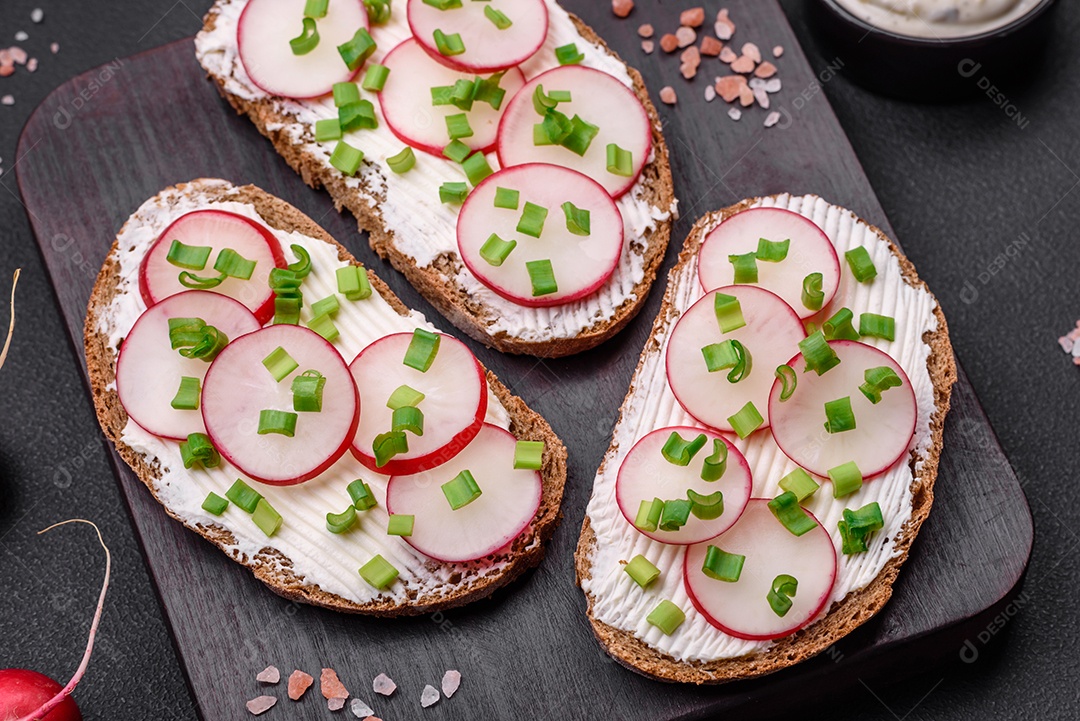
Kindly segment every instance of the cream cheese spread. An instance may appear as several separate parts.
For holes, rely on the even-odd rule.
[[[934,39],[958,38],[977,35],[999,29],[1021,18],[1040,4],[1043,0],[837,0],[838,4],[859,19],[881,29],[906,36]]]

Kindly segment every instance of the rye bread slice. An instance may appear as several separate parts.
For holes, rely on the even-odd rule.
[[[934,389],[934,411],[930,418],[931,442],[927,454],[916,459],[914,451],[910,460],[913,477],[911,515],[893,541],[894,555],[867,587],[851,593],[831,607],[826,616],[794,634],[772,644],[763,652],[705,663],[680,661],[649,646],[631,633],[602,622],[593,616],[594,596],[586,591],[589,618],[595,635],[609,655],[621,664],[644,675],[663,681],[702,684],[716,684],[768,674],[808,659],[820,653],[878,613],[891,596],[892,586],[920,528],[930,511],[942,444],[944,422],[957,372],[945,318],[939,304],[934,304],[937,330],[923,334],[923,342],[931,348],[926,364]],[[670,271],[668,288],[620,412],[620,421],[638,382],[638,376],[647,357],[661,352],[664,333],[679,316],[673,300],[678,276],[694,259],[706,234],[719,222],[759,202],[761,198],[754,198],[701,217],[690,231],[675,267]],[[597,540],[586,513],[575,557],[575,566],[578,586],[592,575],[592,556]],[[899,264],[902,276],[908,285],[929,291],[912,264],[894,243],[877,227],[867,224],[889,247]],[[613,450],[612,446],[598,472],[602,472]]]
[[[561,517],[560,505],[566,480],[566,449],[547,422],[504,386],[490,370],[486,372],[489,387],[508,412],[511,420],[509,431],[522,440],[544,441],[546,445],[542,475],[542,498],[540,507],[528,529],[516,539],[509,550],[488,559],[506,562],[493,572],[482,562],[455,564],[458,580],[426,594],[411,589],[406,604],[378,599],[360,604],[328,592],[291,572],[292,561],[270,546],[251,557],[236,552],[234,535],[224,526],[189,522],[165,505],[165,512],[214,544],[250,570],[274,592],[289,599],[341,611],[386,616],[421,614],[458,606],[487,596],[541,561],[545,545]],[[109,314],[120,283],[116,241],[97,278],[88,306],[84,330],[85,355],[95,409],[104,434],[114,443],[116,450],[160,503],[157,486],[162,476],[159,460],[132,449],[121,438],[128,419],[115,391],[116,350],[110,346],[108,337],[99,328],[99,319]],[[226,199],[252,205],[268,226],[285,231],[295,231],[336,247],[338,258],[359,265],[349,252],[312,220],[291,205],[251,185],[236,188],[221,180],[199,179],[170,188],[209,203]],[[369,283],[399,315],[408,315],[408,309],[383,281],[368,268]]]
[[[329,192],[338,210],[347,209],[355,216],[360,231],[369,233],[370,246],[381,257],[387,260],[449,321],[475,340],[503,352],[541,357],[560,357],[588,350],[618,333],[639,311],[647,297],[668,245],[675,200],[668,150],[661,131],[661,122],[640,73],[628,65],[587,25],[571,13],[570,18],[584,40],[597,45],[624,65],[633,83],[633,90],[647,112],[652,130],[652,158],[642,171],[646,201],[656,208],[672,210],[667,219],[660,221],[640,239],[626,238],[631,251],[643,255],[644,275],[627,298],[609,316],[598,319],[589,327],[572,337],[558,337],[537,341],[511,336],[504,331],[490,332],[488,326],[497,317],[493,309],[471,297],[455,279],[464,266],[456,252],[441,253],[430,265],[422,266],[395,245],[395,228],[388,227],[378,206],[386,199],[365,184],[355,190],[348,187],[343,176],[293,140],[285,128],[296,121],[276,98],[268,97],[252,100],[236,96],[227,90],[226,79],[208,70],[208,75],[221,95],[241,115],[246,115],[306,184],[315,189],[322,187]],[[204,31],[213,31],[220,8],[215,4],[204,17]]]

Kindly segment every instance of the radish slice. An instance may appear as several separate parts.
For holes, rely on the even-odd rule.
[[[413,34],[431,56],[444,65],[472,72],[490,72],[522,64],[539,50],[547,37],[548,13],[544,0],[497,0],[486,2],[472,2],[465,0],[456,7],[442,10],[421,0],[408,0],[407,9],[408,21]],[[459,34],[465,49],[461,54],[450,56],[441,55],[434,39],[436,29],[447,35]],[[512,24],[502,30],[485,13],[501,11]]]
[[[840,265],[834,246],[825,233],[813,222],[800,214],[777,208],[755,208],[740,212],[724,221],[706,236],[699,253],[699,279],[705,291],[734,284],[734,267],[728,256],[756,252],[761,238],[776,242],[790,240],[787,257],[781,262],[757,261],[759,280],[755,285],[771,291],[788,303],[801,318],[808,318],[819,311],[806,308],[802,301],[803,281],[811,273],[822,272],[824,300],[821,307],[826,307],[835,295],[840,281]]]
[[[486,380],[482,366],[465,344],[451,336],[443,335],[434,361],[425,373],[402,363],[414,334],[399,333],[380,338],[363,349],[349,366],[355,384],[367,405],[352,439],[352,454],[367,468],[387,475],[410,474],[439,466],[458,454],[475,438],[483,423],[487,408],[488,396]],[[395,456],[382,466],[377,466],[372,447],[375,437],[392,429],[392,410],[386,405],[390,395],[403,384],[425,395],[418,405],[424,419],[423,436],[406,431],[409,451]]]
[[[152,434],[171,439],[182,440],[192,433],[205,431],[202,416],[198,410],[177,410],[170,406],[184,376],[205,379],[210,364],[203,360],[186,358],[171,347],[168,323],[170,318],[198,318],[224,332],[231,342],[260,328],[260,324],[253,314],[237,301],[224,295],[203,291],[188,291],[167,298],[144,312],[136,321],[122,343],[117,361],[116,382],[118,397],[129,417],[140,426]]]
[[[500,166],[507,167],[537,162],[558,165],[584,173],[602,185],[612,197],[619,197],[632,187],[651,153],[651,133],[648,115],[633,92],[615,77],[595,69],[575,65],[555,68],[534,78],[522,88],[509,103],[499,127],[498,150]],[[534,145],[534,126],[542,121],[533,104],[534,90],[541,84],[546,94],[556,91],[570,91],[571,101],[558,103],[557,110],[572,119],[576,113],[583,120],[600,128],[583,156],[559,145]],[[607,170],[607,146],[612,143],[632,153],[632,170],[629,176],[613,174]]]
[[[764,419],[763,428],[768,427],[770,421],[766,414],[775,369],[788,361],[793,350],[797,352],[799,343],[805,336],[805,330],[795,311],[775,294],[755,286],[740,285],[720,288],[716,291],[739,299],[746,326],[726,333],[720,331],[714,309],[716,292],[709,292],[684,313],[671,333],[666,352],[667,379],[677,400],[687,412],[700,422],[721,431],[733,431],[729,419],[751,401]],[[709,373],[701,348],[729,339],[739,340],[750,353],[752,364],[750,374],[734,384],[727,379],[727,369]]]
[[[805,373],[805,362],[801,353],[789,362],[798,379],[795,391],[787,401],[778,400],[783,386],[778,380],[772,389],[769,405],[769,414],[774,438],[786,456],[811,473],[826,477],[829,469],[854,460],[865,478],[882,473],[896,463],[908,449],[915,427],[917,416],[916,398],[909,378],[899,364],[885,352],[857,341],[838,340],[828,343],[842,362],[820,376],[813,372]],[[883,366],[891,368],[902,380],[902,385],[884,390],[879,403],[874,404],[859,390],[866,370]],[[823,428],[826,418],[824,403],[850,396],[856,427],[852,430],[829,434]]]
[[[356,75],[345,63],[336,47],[351,40],[358,30],[369,28],[367,12],[361,0],[335,0],[329,3],[326,15],[315,22],[320,41],[313,50],[303,55],[294,54],[288,41],[302,34],[306,0],[249,0],[238,22],[238,46],[240,59],[253,83],[269,94],[299,99],[315,98],[330,93],[334,83],[349,81]]]
[[[768,499],[752,499],[735,525],[717,538],[688,548],[685,556],[684,581],[690,600],[712,625],[729,635],[748,640],[770,640],[785,637],[805,626],[822,610],[829,597],[836,578],[837,556],[829,534],[820,524],[801,536],[795,536],[780,523],[768,508]],[[728,553],[746,556],[738,582],[730,582],[714,579],[701,572],[708,545],[713,545]],[[784,616],[778,616],[766,600],[775,578],[782,574],[794,576],[798,582],[796,594],[791,598],[792,605]]]
[[[459,254],[471,272],[485,285],[500,295],[524,306],[549,306],[562,304],[588,296],[602,286],[614,271],[622,254],[625,230],[621,213],[603,187],[580,173],[556,166],[541,164],[528,164],[502,170],[490,176],[470,193],[459,214],[457,228]],[[535,297],[526,261],[550,260],[557,286],[556,292]],[[549,210],[540,238],[527,237],[516,230],[526,201]],[[481,257],[481,249],[493,233],[507,241],[514,240],[518,244],[498,267]],[[572,202],[576,208],[590,211],[589,236],[570,233],[562,204]],[[495,196],[498,188],[519,191],[519,209],[495,207]]]
[[[402,141],[416,148],[441,157],[445,146],[450,143],[445,117],[464,112],[455,105],[432,105],[431,88],[452,86],[460,79],[474,81],[476,73],[455,70],[441,65],[430,57],[414,38],[409,38],[392,49],[382,61],[390,70],[390,76],[379,96],[382,114],[392,132]],[[518,68],[510,68],[502,78],[498,86],[507,92],[497,111],[489,102],[476,101],[466,115],[474,135],[460,140],[472,149],[488,152],[494,149],[500,120],[511,99],[525,83],[524,77]]]
[[[433,559],[446,562],[463,562],[483,558],[503,548],[524,531],[535,515],[540,504],[542,492],[541,475],[538,471],[512,468],[517,439],[509,431],[484,423],[479,433],[467,447],[452,459],[437,468],[410,475],[395,475],[389,480],[386,496],[387,511],[392,514],[406,514],[415,516],[412,535],[404,538],[412,547]],[[471,472],[482,494],[466,506],[453,510],[440,487],[466,469]]]
[[[229,247],[245,258],[256,262],[251,278],[247,280],[230,277],[209,291],[236,299],[250,309],[263,325],[272,317],[274,310],[274,295],[268,284],[270,272],[275,267],[283,268],[287,265],[279,242],[267,228],[243,216],[219,210],[198,210],[180,217],[167,227],[147,252],[140,265],[139,278],[140,293],[148,307],[178,293],[189,291],[179,280],[180,274],[186,270],[169,262],[167,258],[173,240],[178,240],[186,245],[213,248],[204,269],[188,271],[196,275],[208,277],[218,276],[213,266],[220,251]]]
[[[335,348],[312,330],[293,325],[273,325],[231,342],[212,363],[204,383],[202,411],[206,429],[216,449],[231,463],[254,480],[273,485],[293,485],[313,478],[328,468],[345,453],[356,429],[360,406],[358,395],[347,366]],[[308,370],[316,370],[325,377],[321,411],[298,413],[294,437],[272,433],[261,435],[257,434],[261,410],[293,411],[292,378]],[[263,365],[263,360],[280,346],[298,363],[298,367],[279,382]]]
[[[704,520],[691,515],[686,524],[676,531],[637,529],[643,534],[658,541],[679,545],[695,544],[723,533],[735,523],[743,512],[752,493],[752,475],[744,456],[723,437],[707,430],[690,427],[670,427],[653,431],[637,442],[627,455],[619,469],[616,488],[617,501],[624,517],[633,526],[641,501],[686,499],[688,489],[705,496],[720,491],[723,495],[723,513],[715,519]],[[670,463],[662,454],[662,448],[672,432],[677,432],[686,440],[692,440],[700,434],[706,434],[707,441],[686,467]],[[728,447],[727,468],[717,481],[704,481],[701,476],[705,459],[713,453],[714,440],[720,440]]]

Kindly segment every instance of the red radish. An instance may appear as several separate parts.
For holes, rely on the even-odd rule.
[[[829,534],[820,524],[801,536],[796,536],[785,528],[767,506],[769,499],[752,499],[743,514],[732,528],[714,539],[689,547],[685,555],[684,583],[692,604],[711,624],[729,635],[748,640],[771,640],[788,636],[811,622],[825,606],[834,585],[837,567],[837,554]],[[709,545],[715,546],[728,553],[746,556],[738,582],[727,582],[706,576],[701,570]],[[767,598],[776,577],[783,574],[794,576],[798,582],[791,606],[783,616],[778,615],[769,604]]]
[[[483,368],[465,344],[449,335],[441,335],[439,348],[434,361],[425,373],[402,363],[414,334],[401,332],[380,338],[363,349],[349,366],[352,377],[366,405],[352,443],[353,456],[369,469],[389,475],[411,474],[439,466],[460,453],[479,433],[487,410],[488,390]],[[392,410],[386,405],[392,392],[404,385],[425,395],[418,405],[424,417],[423,436],[406,431],[409,451],[395,456],[382,466],[377,466],[372,447],[375,437],[392,429]]]
[[[117,363],[116,384],[120,402],[131,419],[150,433],[166,438],[183,440],[191,433],[204,431],[203,418],[198,410],[177,410],[170,405],[180,386],[182,377],[205,378],[210,364],[203,360],[186,358],[170,347],[169,318],[198,318],[223,332],[231,342],[260,328],[259,322],[245,306],[230,297],[206,291],[187,291],[169,297],[145,311],[136,321],[122,343]]]
[[[802,302],[803,281],[810,273],[822,273],[823,308],[830,303],[839,286],[840,266],[836,251],[828,236],[811,220],[797,213],[779,208],[754,208],[737,213],[722,222],[706,236],[699,253],[699,279],[705,291],[734,284],[734,267],[728,255],[739,255],[756,252],[761,238],[775,242],[790,241],[786,258],[779,262],[757,261],[759,280],[755,285],[771,291],[788,303],[802,319],[808,318],[820,310],[808,309]]]
[[[0,669],[0,719],[7,721],[82,721],[82,716],[75,702],[70,695],[82,678],[89,663],[103,608],[111,571],[111,555],[101,536],[100,531],[94,523],[81,519],[72,519],[52,525],[39,532],[39,536],[59,526],[71,523],[84,523],[94,528],[106,556],[106,568],[97,606],[91,625],[82,661],[70,681],[64,686],[37,672],[20,669]]]
[[[454,8],[443,10],[422,0],[408,0],[407,9],[408,21],[413,34],[431,56],[444,65],[472,72],[491,72],[519,65],[534,55],[542,46],[547,36],[548,14],[544,0],[499,0],[483,3],[464,2]],[[461,54],[450,56],[441,55],[434,39],[436,29],[448,36],[459,33],[465,49]],[[501,30],[487,14],[494,11],[501,11],[512,24]]]
[[[315,477],[327,469],[345,453],[356,430],[360,409],[360,401],[347,366],[335,347],[313,331],[294,325],[273,325],[231,342],[212,363],[204,382],[202,412],[208,436],[223,457],[254,480],[273,485],[294,485]],[[261,410],[293,411],[292,380],[309,369],[325,376],[321,411],[299,412],[293,437],[276,433],[258,434]],[[298,363],[297,368],[279,381],[263,366],[263,360],[279,347]]]
[[[570,65],[552,69],[530,80],[510,102],[500,123],[497,148],[501,168],[531,163],[546,163],[563,166],[583,173],[600,183],[612,197],[619,197],[632,187],[651,153],[651,131],[649,119],[639,100],[627,86],[613,76],[598,70],[578,65]],[[537,85],[542,85],[546,94],[556,91],[570,91],[571,101],[557,103],[557,110],[572,119],[575,115],[599,128],[583,157],[560,145],[534,145],[534,126],[543,120],[534,107],[533,96]],[[632,169],[629,176],[617,175],[607,170],[607,146],[613,143],[632,154]]]
[[[479,433],[463,451],[439,467],[411,475],[395,475],[388,481],[386,502],[388,513],[414,515],[413,532],[404,539],[418,551],[436,560],[447,562],[464,562],[483,558],[504,548],[525,530],[534,517],[540,504],[542,492],[541,475],[538,471],[512,468],[517,439],[511,433],[496,426],[484,423]],[[441,487],[464,470],[470,471],[482,493],[476,500],[456,510],[452,509]]]
[[[719,491],[723,494],[723,513],[715,519],[703,520],[691,515],[682,529],[671,531],[637,529],[643,534],[658,541],[680,545],[689,545],[713,538],[730,528],[743,512],[752,492],[752,475],[744,456],[720,435],[703,429],[688,427],[668,427],[651,432],[638,441],[629,452],[619,468],[616,490],[617,501],[624,517],[632,526],[642,501],[685,499],[689,489],[706,496]],[[707,442],[695,455],[687,466],[678,466],[666,460],[661,450],[672,432],[679,433],[684,440],[693,440],[700,434],[707,436]],[[704,481],[701,476],[705,458],[713,453],[715,439],[723,442],[728,447],[727,468],[717,481]]]
[[[180,217],[167,227],[147,252],[140,265],[139,280],[140,292],[146,305],[150,307],[166,298],[190,290],[179,282],[180,273],[187,271],[201,277],[213,277],[219,274],[213,268],[220,250],[230,248],[245,258],[257,262],[250,280],[229,277],[210,291],[234,298],[250,309],[263,324],[269,321],[274,311],[274,296],[268,284],[271,268],[287,266],[279,241],[267,228],[243,216],[219,210],[198,210]],[[212,248],[204,270],[191,270],[174,265],[166,260],[173,240],[178,240],[186,245]]]
[[[299,99],[319,97],[331,92],[333,83],[350,81],[358,72],[349,70],[336,47],[350,41],[359,29],[369,27],[367,12],[361,0],[337,0],[329,3],[326,15],[315,22],[320,41],[313,50],[303,55],[294,55],[288,41],[302,35],[305,6],[305,0],[249,0],[238,22],[238,51],[245,70],[254,84],[269,94]]]
[[[708,426],[723,431],[733,431],[729,419],[751,401],[764,419],[763,428],[768,427],[767,406],[776,368],[789,360],[791,352],[798,350],[798,344],[805,336],[805,330],[795,311],[775,294],[755,286],[739,285],[724,287],[706,294],[683,314],[671,332],[666,351],[666,367],[669,384],[680,405],[694,418]],[[708,371],[702,348],[728,339],[739,340],[751,356],[751,370],[747,376],[735,383],[728,381],[728,370]],[[738,297],[746,326],[726,333],[721,332],[714,309],[716,292]]]
[[[470,193],[459,213],[457,231],[459,253],[471,272],[485,285],[500,295],[524,306],[549,306],[562,304],[591,295],[611,277],[622,255],[625,231],[621,212],[601,185],[580,173],[553,165],[527,164],[502,170],[490,176]],[[534,297],[526,261],[550,260],[557,285],[557,292]],[[526,201],[547,209],[548,213],[540,238],[527,237],[516,230]],[[506,241],[515,240],[517,245],[499,266],[491,265],[479,252],[493,232]],[[576,208],[590,211],[589,236],[570,233],[562,205],[570,201]],[[497,188],[519,191],[519,209],[498,208],[494,203]]]
[[[811,473],[826,477],[828,470],[853,460],[865,478],[879,474],[893,466],[908,450],[917,419],[917,402],[910,380],[901,366],[885,352],[860,342],[837,339],[828,343],[841,362],[820,376],[814,372],[804,372],[805,361],[801,353],[789,362],[797,377],[797,387],[788,400],[780,402],[781,383],[777,380],[771,392],[769,410],[774,440],[790,459]],[[865,382],[865,370],[883,366],[891,367],[903,384],[881,392],[881,401],[874,405],[858,388]],[[824,428],[826,417],[824,403],[850,396],[856,427],[848,431],[829,433]]]
[[[390,69],[389,78],[379,97],[381,111],[388,126],[399,139],[416,148],[443,158],[443,148],[450,143],[445,117],[464,112],[455,105],[432,105],[431,87],[453,86],[460,79],[474,81],[476,73],[455,70],[439,64],[425,52],[415,38],[409,38],[392,49],[381,62]],[[525,83],[524,77],[518,68],[510,68],[499,82],[499,87],[507,92],[497,111],[489,102],[476,101],[466,113],[473,136],[460,140],[472,149],[488,152],[494,149],[500,119],[510,100]]]

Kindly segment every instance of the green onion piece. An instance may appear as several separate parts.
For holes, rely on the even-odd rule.
[[[402,364],[426,373],[436,358],[440,345],[441,335],[418,327],[414,332]]]
[[[746,323],[741,309],[741,305],[737,297],[717,292],[714,296],[714,311],[720,330],[725,333],[744,327]]]
[[[201,507],[208,512],[216,516],[222,515],[229,505],[229,501],[213,492],[209,492],[207,496],[203,502]]]
[[[591,212],[587,209],[579,208],[569,201],[565,201],[561,206],[565,216],[567,230],[572,234],[580,236],[589,236],[591,233]]]
[[[728,553],[716,546],[708,545],[702,568],[703,574],[715,580],[734,583],[739,580],[745,560],[745,555]]]
[[[738,412],[727,419],[729,423],[740,438],[744,439],[760,427],[763,423],[764,419],[754,405],[752,401],[748,401]]]
[[[337,269],[335,273],[338,291],[350,301],[362,300],[371,296],[371,289],[367,274],[362,267],[355,265],[348,265]]]
[[[748,376],[752,368],[752,356],[739,340],[730,339],[701,348],[709,373],[724,369],[731,369],[727,376],[727,380],[732,383],[736,383]]]
[[[524,206],[523,212],[516,227],[516,231],[535,238],[541,237],[548,212],[547,208],[532,203],[527,201]]]
[[[845,509],[842,514],[843,518],[838,523],[842,541],[842,553],[846,555],[868,551],[867,537],[874,532],[883,528],[884,522],[880,507],[877,502],[873,502],[856,511]]]
[[[844,497],[861,489],[863,482],[862,473],[854,461],[849,462],[828,470],[827,473],[833,484],[833,494],[834,498]]]
[[[382,590],[390,586],[395,581],[399,574],[397,569],[380,555],[376,554],[373,558],[363,565],[358,571],[361,577],[374,588]]]
[[[398,153],[386,159],[387,164],[395,174],[402,174],[407,172],[415,166],[416,160],[414,151],[411,147],[406,146]]]
[[[365,154],[360,150],[343,141],[339,141],[331,153],[330,162],[332,166],[344,174],[351,177],[355,175],[359,169]]]
[[[193,433],[188,435],[186,440],[180,443],[180,449],[182,462],[185,468],[189,469],[197,465],[207,468],[217,467],[220,463],[220,456],[214,447],[209,437],[203,433]]]
[[[494,199],[494,205],[497,208],[510,209],[517,210],[520,202],[520,191],[497,186]]]
[[[396,410],[403,407],[415,407],[426,397],[424,393],[416,390],[407,385],[401,385],[391,394],[386,404],[391,410]]]
[[[433,38],[437,49],[441,55],[449,57],[459,55],[465,52],[465,46],[459,33],[456,33],[447,36],[441,29],[436,29],[433,34]]]
[[[340,336],[340,332],[329,315],[320,315],[310,319],[306,323],[307,327],[321,336],[329,342],[332,342]]]
[[[878,274],[869,253],[865,247],[860,246],[845,252],[845,258],[854,276],[858,282],[863,283],[870,281]]]
[[[326,142],[341,139],[343,134],[339,118],[335,117],[316,121],[315,128],[315,140],[318,142]]]
[[[723,495],[721,491],[716,491],[711,494],[700,494],[689,488],[687,492],[688,499],[691,503],[691,513],[696,517],[702,520],[711,520],[720,517],[724,511]]]
[[[729,255],[728,259],[734,267],[734,284],[752,284],[757,283],[759,278],[756,253],[751,252],[746,254],[736,255]]]
[[[579,156],[584,156],[588,150],[593,140],[599,132],[599,127],[587,122],[575,114],[570,123],[570,131],[561,141],[561,145]]]
[[[826,416],[825,428],[827,432],[831,434],[854,430],[856,426],[856,420],[852,409],[850,395],[835,400],[829,401],[824,404]]]
[[[268,282],[271,289],[278,295],[292,291],[298,290],[302,284],[304,279],[288,268],[280,268],[275,267],[270,271]]]
[[[168,319],[169,332],[171,349],[175,350],[182,347],[195,344],[203,338],[203,329],[207,326],[201,318],[190,318],[178,317]]]
[[[305,4],[304,17],[315,19],[325,17],[328,10],[329,0],[307,0]]]
[[[177,392],[170,403],[171,407],[178,410],[199,410],[201,384],[199,378],[195,377],[182,376],[180,382]]]
[[[404,537],[411,536],[414,528],[414,515],[404,514],[391,514],[388,521],[387,530],[388,535],[400,536]]]
[[[444,11],[450,9],[462,8],[462,4],[461,0],[423,0],[424,4],[431,6]]]
[[[333,294],[311,304],[311,311],[313,316],[320,316],[324,315],[333,316],[340,310],[340,303],[336,294]]]
[[[797,386],[797,376],[794,370],[790,365],[784,364],[778,366],[774,373],[775,377],[781,381],[782,386],[779,398],[780,402],[784,402],[788,400],[794,392]]]
[[[187,271],[182,271],[178,276],[178,281],[186,288],[197,290],[208,290],[219,286],[227,277],[223,272],[216,276],[199,276]]]
[[[173,239],[167,255],[167,261],[172,265],[190,270],[200,270],[204,269],[213,248],[206,246],[192,246],[186,245],[177,239]]]
[[[339,53],[349,70],[355,71],[375,52],[377,45],[365,28],[359,28],[351,40],[337,47]]]
[[[474,134],[470,124],[466,113],[457,113],[445,117],[445,121],[449,136],[451,140],[472,137]]]
[[[408,443],[406,435],[403,431],[392,431],[380,434],[374,438],[372,447],[376,460],[376,467],[382,467],[396,455],[408,452]]]
[[[359,89],[355,82],[348,81],[342,82],[334,83],[332,87],[333,98],[335,107],[340,108],[353,103],[358,102],[361,98]]]
[[[317,370],[309,369],[294,378],[291,385],[291,390],[293,398],[293,410],[299,412],[321,412],[324,387],[327,379]]]
[[[339,108],[339,122],[343,131],[350,131],[360,129],[374,129],[378,127],[378,122],[372,101],[362,99]]]
[[[484,8],[484,15],[500,30],[504,30],[508,28],[512,25],[512,21],[502,12],[489,5]]]
[[[819,330],[799,342],[798,346],[804,358],[805,364],[804,372],[814,371],[820,376],[840,363],[840,359],[829,345],[824,336],[823,332]]]
[[[844,306],[821,325],[826,340],[858,340],[860,336],[859,332],[855,329],[852,323],[853,317],[852,311]]]
[[[670,532],[678,531],[688,520],[693,505],[691,501],[687,499],[676,499],[665,501],[658,526],[659,530]]]
[[[454,204],[459,205],[463,203],[468,194],[468,186],[463,182],[444,182],[439,189],[440,202],[447,204]]]
[[[870,313],[862,313],[860,316],[860,324],[859,331],[861,335],[866,336],[879,338],[891,341],[895,340],[895,321],[892,317]]]
[[[289,40],[290,47],[294,55],[300,56],[308,54],[318,46],[319,42],[319,34],[317,30],[315,20],[310,17],[305,17],[302,22],[303,24],[301,34],[298,36]]]
[[[364,78],[362,84],[363,89],[372,92],[381,92],[384,88],[390,72],[389,68],[381,64],[376,63],[369,66],[365,72]]]
[[[364,480],[357,478],[348,485],[347,490],[355,508],[362,511],[369,510],[377,505],[377,500],[372,492],[370,488]]]
[[[557,47],[555,51],[556,58],[560,65],[569,65],[578,64],[584,59],[584,55],[580,52],[574,42],[566,45]]]
[[[474,80],[472,95],[474,101],[487,103],[495,110],[499,110],[506,95],[506,91],[500,87],[501,80],[505,73],[505,71],[494,74],[485,79],[478,77]]]
[[[798,468],[781,478],[779,485],[780,489],[786,492],[790,492],[794,494],[797,501],[801,502],[815,493],[819,489],[819,484],[803,469]]]
[[[759,238],[757,251],[756,254],[757,260],[776,263],[785,260],[788,254],[790,243],[790,239],[786,239],[782,241],[773,241],[763,238]]]
[[[680,608],[670,601],[665,599],[650,612],[646,618],[647,622],[657,627],[666,635],[670,635],[685,621],[685,614]]]
[[[494,173],[484,153],[478,151],[467,158],[462,164],[462,168],[466,175],[468,182],[474,187]]]
[[[625,177],[629,177],[633,175],[633,157],[631,151],[623,149],[614,143],[609,143],[606,148],[606,168],[609,173]]]
[[[262,499],[261,495],[242,480],[238,478],[226,492],[227,499],[237,506],[249,514],[254,512],[258,503]]]
[[[547,111],[556,108],[559,102],[570,102],[572,97],[569,91],[554,91],[550,94],[546,93],[542,84],[538,84],[533,92],[532,98],[534,109],[538,115],[545,115]]]
[[[902,386],[903,382],[893,369],[887,365],[868,369],[864,373],[865,382],[859,386],[859,390],[874,404],[880,403],[882,397],[882,393],[889,388]]]
[[[728,446],[724,441],[718,438],[713,438],[713,453],[704,459],[704,463],[700,476],[703,480],[710,482],[718,480],[723,476],[726,471],[726,467],[728,458]]]
[[[534,145],[538,146],[555,145],[561,145],[570,136],[574,128],[573,121],[564,114],[554,109],[548,109],[545,114],[541,123],[534,125]]]
[[[423,413],[419,408],[412,406],[405,406],[395,409],[392,413],[392,431],[409,431],[418,436],[423,436],[424,430],[424,418]]]
[[[440,486],[452,510],[459,510],[479,498],[482,492],[469,470],[463,470],[451,480]]]
[[[259,423],[257,432],[259,435],[274,434],[279,434],[294,438],[296,423],[298,417],[296,413],[269,409],[265,409],[260,412]]]
[[[496,267],[501,266],[508,256],[516,247],[518,241],[514,240],[507,241],[502,239],[493,232],[481,247],[479,251],[481,258],[491,265]]]
[[[374,25],[383,25],[391,18],[391,4],[390,0],[363,0],[363,4],[367,10],[370,23]]]
[[[355,506],[350,505],[342,513],[334,513],[328,512],[325,517],[327,530],[335,534],[342,534],[351,528],[355,522],[357,517]]]
[[[777,616],[783,617],[790,609],[792,605],[791,597],[796,595],[798,582],[796,578],[787,574],[781,574],[776,577],[767,596],[768,603]]]
[[[298,261],[287,266],[287,270],[294,274],[294,276],[301,279],[310,274],[312,266],[310,255],[303,246],[296,244],[292,244],[289,249],[297,256]]]
[[[298,363],[293,359],[283,347],[280,346],[275,349],[261,361],[264,366],[278,383],[291,373],[298,367]]]
[[[526,267],[532,286],[532,293],[534,297],[541,296],[557,292],[558,288],[552,265],[549,259],[526,261]]]
[[[457,163],[462,163],[468,158],[472,151],[470,147],[459,140],[454,139],[448,145],[443,148],[443,156]],[[454,183],[444,183],[444,185],[459,185]]]
[[[189,347],[180,348],[179,353],[186,358],[203,360],[209,364],[228,343],[228,336],[213,326],[206,325],[202,329],[201,338]]]
[[[262,530],[267,537],[272,537],[280,527],[282,523],[282,517],[264,498],[260,498],[257,503],[254,511],[252,514],[252,520],[256,526]]]
[[[516,442],[514,458],[513,468],[518,469],[541,470],[543,463],[543,453],[545,449],[545,441],[527,441],[519,440]]]
[[[300,311],[303,300],[299,297],[289,297],[278,295],[275,299],[275,313],[273,324],[284,324],[299,325]]]
[[[634,525],[638,529],[646,531],[656,531],[662,515],[665,502],[658,498],[655,498],[651,501],[645,500],[641,501],[638,512],[635,518]]]
[[[660,575],[660,570],[640,553],[631,559],[622,569],[642,588],[646,588],[654,582]]]
[[[690,441],[684,440],[677,431],[672,431],[661,450],[662,455],[669,463],[679,466],[687,466],[696,454],[707,442],[707,436],[703,433]]]
[[[773,514],[789,532],[796,536],[802,536],[817,526],[816,521],[805,512],[794,493],[786,491],[768,502],[768,507]]]
[[[823,274],[819,272],[815,272],[806,276],[803,282],[801,299],[803,304],[807,309],[817,311],[821,309],[824,303],[823,280]]]

